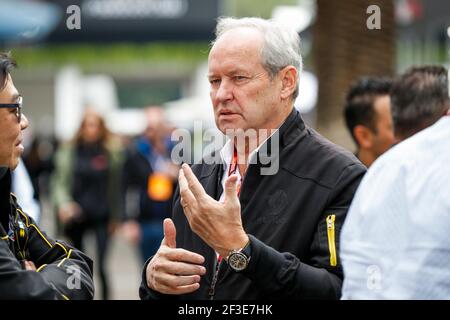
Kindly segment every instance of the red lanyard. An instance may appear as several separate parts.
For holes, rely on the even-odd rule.
[[[232,161],[230,164],[229,170],[228,173],[228,177],[233,174],[235,174],[238,168],[238,160],[237,151],[235,147],[234,149]],[[243,175],[241,173],[241,182],[238,186],[237,192],[238,198],[240,194],[240,188],[242,184],[243,179]]]
[[[237,151],[235,147],[234,149],[232,161],[230,164],[229,170],[228,173],[228,177],[233,174],[235,174],[238,168],[237,153]],[[238,186],[237,192],[238,198],[240,194],[240,188],[243,180],[243,176],[241,174],[241,182]],[[222,258],[219,254],[218,259],[218,264],[220,264],[222,260]]]
[[[237,166],[237,151],[235,147],[234,149],[232,161],[229,168],[228,175],[229,176],[235,173],[238,167]]]

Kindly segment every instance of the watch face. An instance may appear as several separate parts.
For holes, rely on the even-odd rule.
[[[248,264],[248,259],[244,253],[240,252],[235,252],[231,254],[228,259],[228,263],[232,269],[236,271],[240,271],[245,270]]]

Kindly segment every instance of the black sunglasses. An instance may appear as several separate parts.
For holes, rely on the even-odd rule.
[[[22,108],[23,100],[22,96],[19,96],[17,101],[16,103],[6,104],[0,104],[0,108],[7,108],[16,109],[16,114],[19,123],[21,122],[22,114]]]

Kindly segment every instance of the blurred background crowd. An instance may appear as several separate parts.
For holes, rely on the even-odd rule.
[[[392,129],[389,112],[383,101],[375,108],[381,123],[354,130],[364,116],[352,113],[352,98],[365,90],[383,98],[389,91],[389,84],[383,79],[397,75],[413,65],[434,64],[448,67],[450,43],[450,2],[445,0],[347,0],[343,1],[305,0],[52,0],[44,1],[0,0],[0,51],[10,51],[20,67],[13,73],[16,86],[24,97],[24,111],[32,124],[25,132],[23,162],[14,177],[30,184],[20,183],[23,207],[51,233],[63,236],[94,258],[96,269],[97,299],[137,299],[142,263],[156,251],[162,238],[161,221],[169,214],[178,168],[169,157],[174,144],[169,138],[176,127],[194,131],[194,120],[201,120],[204,129],[215,128],[206,73],[209,43],[212,39],[217,17],[224,15],[272,18],[295,27],[302,39],[302,53],[305,63],[304,71],[300,77],[300,93],[295,105],[307,123],[334,142],[354,151],[367,166],[393,142]],[[381,15],[380,29],[369,30],[367,21],[371,14],[366,11],[370,5],[378,5]],[[384,77],[377,82],[354,83],[363,76]],[[202,141],[193,140],[194,149],[203,149]]]

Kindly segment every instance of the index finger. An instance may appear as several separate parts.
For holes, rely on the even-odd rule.
[[[188,183],[186,177],[185,177],[182,169],[180,169],[179,176],[179,182],[180,200],[180,204],[182,207],[185,215],[189,222],[191,219],[191,211],[189,210],[189,206],[194,207],[198,206],[197,205],[197,200],[189,188]]]
[[[205,197],[206,193],[204,189],[194,174],[191,169],[187,164],[183,164],[182,167],[183,173],[188,183],[188,187],[191,191],[197,200],[201,197]]]
[[[178,248],[176,249],[172,249],[168,251],[167,250],[166,256],[170,261],[184,262],[201,265],[205,262],[205,258],[201,255],[184,249]]]

